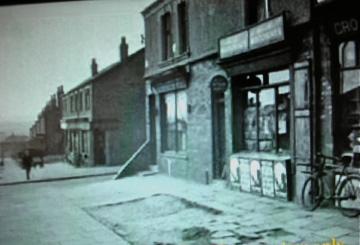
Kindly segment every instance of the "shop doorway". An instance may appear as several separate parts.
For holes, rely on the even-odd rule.
[[[105,132],[101,130],[95,130],[94,138],[95,144],[95,163],[101,165],[105,164],[106,159],[105,156]]]
[[[220,76],[216,76],[211,83],[212,105],[212,111],[213,133],[213,179],[221,179],[226,177],[224,171],[225,161],[226,163],[225,150],[226,139],[225,134],[225,108],[224,93],[227,87],[227,81],[224,77]]]
[[[149,134],[150,140],[150,163],[152,164],[156,164],[156,153],[157,149],[156,138],[156,108],[155,97],[154,95],[150,95],[149,98],[149,120],[150,118],[149,124],[150,136]]]

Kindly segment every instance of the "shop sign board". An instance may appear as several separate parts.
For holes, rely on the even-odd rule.
[[[282,15],[275,18],[265,22],[263,22],[249,29],[249,33],[250,49],[254,49],[266,46],[274,43],[279,42],[284,40],[284,22],[283,17]]]
[[[359,19],[354,17],[350,17],[352,18],[349,18],[338,20],[333,23],[333,32],[335,35],[336,36],[342,36],[359,32]]]
[[[175,79],[153,85],[153,87],[157,92],[158,93],[165,93],[181,89],[183,89],[187,88],[187,84],[185,80],[186,79],[179,78],[177,78]]]
[[[241,31],[231,35],[220,38],[219,43],[219,51],[221,59],[227,58],[244,53],[248,52],[252,50],[267,46],[285,40],[284,27],[284,15],[280,15],[260,23],[254,26]]]
[[[228,87],[228,83],[226,79],[222,76],[217,76],[212,79],[211,86],[212,91],[217,92],[222,92],[226,91],[227,87]]]
[[[220,39],[220,44],[219,42],[220,48],[220,56],[221,58],[225,58],[237,55],[248,51],[249,49],[248,34],[249,36],[248,30],[247,30],[240,32],[225,38]]]

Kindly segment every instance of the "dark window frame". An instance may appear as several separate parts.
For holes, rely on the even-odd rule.
[[[280,87],[288,87],[289,91],[289,94],[291,94],[290,87],[290,79],[287,81],[281,81],[274,83],[269,83],[269,74],[274,71],[267,71],[256,75],[262,75],[263,79],[262,84],[257,85],[253,86],[249,86],[243,87],[238,89],[237,96],[240,96],[240,98],[245,98],[247,92],[252,91],[256,96],[256,103],[259,103],[259,96],[260,92],[269,89],[274,89],[274,93],[275,121],[275,135],[274,145],[271,151],[261,150],[260,147],[260,124],[259,126],[260,118],[260,108],[256,104],[256,152],[275,152],[273,153],[290,152],[290,146],[289,144],[289,148],[282,148],[280,146],[279,125],[279,97],[280,99],[279,92]],[[244,114],[247,107],[243,100],[242,104],[236,106],[240,106],[240,111],[237,112],[240,113],[239,122],[242,126],[241,125],[242,130],[238,133],[243,134],[240,136],[241,142],[241,149],[246,151],[245,136],[245,125]],[[288,101],[287,116],[286,124],[287,130],[287,136],[290,144],[290,102]],[[280,148],[283,150],[280,152]],[[274,70],[279,71],[281,70]]]
[[[354,39],[350,39],[339,43],[338,47],[339,57],[339,70],[340,80],[339,89],[341,95],[343,93],[344,81],[343,75],[342,75],[345,71],[358,70],[360,69],[360,40]],[[354,42],[356,46],[355,45],[356,52],[354,53],[355,57],[355,65],[347,66],[345,65],[346,57],[345,49],[350,42]]]
[[[162,32],[161,30],[162,36],[162,58],[163,60],[167,60],[173,57],[173,53],[172,48],[173,42],[172,17],[170,12],[165,12],[161,17],[161,26]]]
[[[186,96],[186,102],[187,100],[187,95],[186,90],[182,89],[183,90],[177,90],[161,94],[160,97],[160,108],[161,116],[160,114],[161,132],[161,149],[162,153],[171,151],[176,152],[183,152],[187,150],[187,131],[188,121],[184,122],[186,123],[185,140],[185,146],[182,150],[179,144],[179,130],[178,126],[179,126],[178,110],[179,102],[178,98],[178,94],[182,92],[185,92]],[[168,118],[165,97],[170,94],[174,94],[175,100],[174,98],[175,118],[175,132],[173,140],[172,139],[173,143],[174,149],[169,148],[170,146],[168,134],[169,133],[168,128]],[[188,112],[186,108],[186,112],[188,116]]]
[[[178,19],[178,23],[179,43],[179,53],[182,54],[187,52],[189,47],[188,32],[189,21],[188,20],[188,6],[185,1],[181,1],[177,6]]]
[[[91,101],[90,90],[88,87],[85,91],[85,110],[90,110],[91,106]]]

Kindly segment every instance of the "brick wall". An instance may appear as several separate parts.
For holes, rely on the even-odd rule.
[[[219,75],[226,76],[223,70],[217,65],[215,60],[207,60],[192,65],[189,86],[187,90],[188,104],[191,109],[188,113],[187,144],[187,150],[185,154],[164,152],[166,153],[160,153],[158,158],[159,166],[161,171],[175,177],[190,179],[202,183],[206,183],[206,172],[208,172],[210,180],[212,177],[213,152],[212,129],[212,112],[211,97],[210,82],[214,76]],[[161,148],[160,135],[158,138],[158,148]]]

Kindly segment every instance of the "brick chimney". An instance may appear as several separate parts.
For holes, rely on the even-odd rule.
[[[58,87],[57,90],[56,98],[57,102],[57,106],[61,111],[63,107],[62,97],[64,96],[64,90],[62,85]]]
[[[123,62],[128,58],[128,44],[126,43],[126,39],[124,36],[121,38],[120,51],[120,61]]]
[[[98,74],[98,66],[96,62],[96,59],[94,58],[93,57],[91,66],[92,76],[94,76]]]

